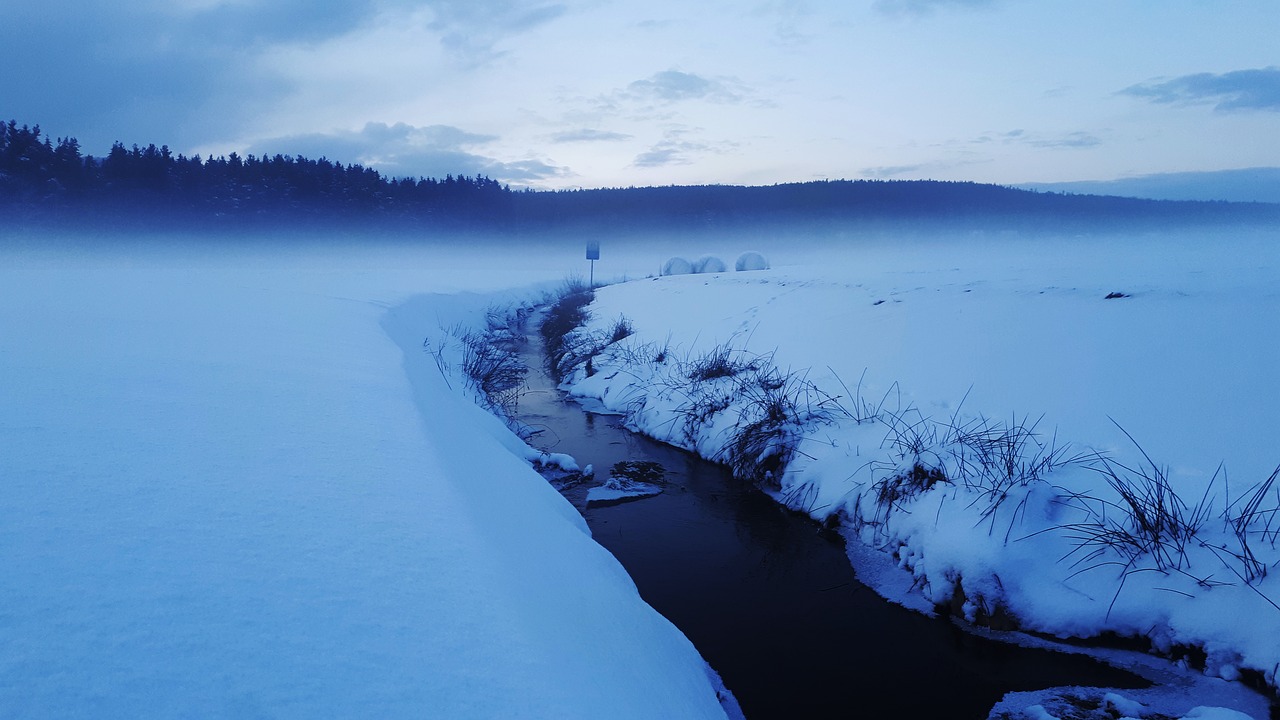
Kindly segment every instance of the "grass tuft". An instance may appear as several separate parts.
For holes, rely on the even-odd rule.
[[[1112,608],[1129,577],[1137,573],[1179,574],[1191,579],[1206,590],[1231,583],[1213,579],[1214,574],[1192,573],[1191,553],[1197,549],[1209,552],[1231,574],[1279,611],[1280,606],[1256,587],[1267,576],[1268,566],[1259,560],[1251,544],[1254,538],[1274,544],[1276,540],[1276,517],[1280,512],[1280,491],[1272,505],[1272,490],[1280,473],[1280,466],[1247,494],[1243,505],[1229,504],[1222,514],[1230,531],[1227,536],[1234,544],[1206,539],[1205,526],[1212,514],[1212,489],[1223,472],[1220,466],[1195,504],[1186,502],[1171,485],[1167,469],[1156,464],[1131,435],[1117,424],[1142,455],[1144,464],[1131,468],[1105,456],[1097,456],[1092,469],[1102,475],[1119,500],[1103,499],[1094,494],[1062,491],[1059,502],[1083,513],[1083,520],[1054,527],[1075,545],[1063,559],[1075,557],[1072,566],[1079,573],[1105,567],[1118,567],[1121,573]]]
[[[611,343],[620,341],[634,334],[634,329],[629,319],[624,316],[620,316],[614,323],[609,332],[609,340]]]
[[[742,353],[734,350],[729,344],[722,344],[713,348],[703,355],[687,363],[686,377],[695,383],[708,382],[723,378],[731,378],[752,367],[751,361],[743,359]]]
[[[551,371],[556,380],[560,380],[568,368],[575,364],[581,349],[574,331],[590,319],[586,307],[594,300],[594,291],[579,280],[566,280],[556,295],[539,330],[544,340]]]
[[[460,363],[461,370],[476,393],[478,402],[512,424],[521,394],[525,391],[525,379],[528,369],[520,359],[518,349],[524,341],[524,324],[530,312],[528,307],[494,307],[487,308],[485,314],[486,324],[483,330],[460,324],[443,332],[457,344],[459,355],[453,355],[452,344],[446,340],[433,348],[430,338],[423,343],[424,350],[433,355],[440,370],[447,379],[452,362]],[[452,355],[452,360],[446,360],[446,354]]]

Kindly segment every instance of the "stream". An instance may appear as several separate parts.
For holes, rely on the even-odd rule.
[[[587,483],[561,491],[583,514],[597,542],[614,554],[633,578],[643,599],[681,629],[735,694],[747,718],[870,717],[881,707],[904,717],[983,718],[1006,692],[1069,685],[1139,688],[1150,685],[1143,679],[1086,657],[1010,645],[968,634],[947,618],[931,618],[886,601],[858,581],[840,539],[821,530],[814,520],[785,508],[751,485],[734,479],[726,468],[624,429],[621,417],[588,413],[558,390],[545,370],[541,338],[533,331],[521,352],[529,369],[528,392],[520,398],[517,419],[539,432],[530,442],[541,450],[570,454],[583,466],[595,466],[595,483],[608,479],[611,466],[622,461],[657,462],[667,471],[661,495],[610,505],[586,504]]]

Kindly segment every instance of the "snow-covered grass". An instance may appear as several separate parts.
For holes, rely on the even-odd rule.
[[[990,720],[1057,720],[1062,717],[1077,720],[1113,720],[1120,718],[1135,720],[1250,720],[1253,716],[1227,707],[1197,704],[1184,698],[1170,697],[1157,694],[1150,705],[1120,693],[1092,688],[1057,688],[1050,691],[1011,693],[993,709],[989,716]]]
[[[713,680],[689,640],[643,602],[618,562],[592,541],[579,514],[530,468],[523,443],[458,389],[460,363],[444,376],[422,340],[458,324],[479,329],[498,289],[552,282],[580,255],[506,247],[507,268],[474,246],[382,247],[368,240],[341,247],[182,242],[158,238],[134,246],[37,240],[0,248],[0,714],[7,718],[316,717],[723,717]]]
[[[460,323],[439,334],[428,336],[423,343],[424,349],[433,356],[441,373],[447,377],[451,375],[451,363],[459,364],[465,385],[474,390],[476,402],[503,418],[510,421],[524,388],[528,369],[519,357],[518,349],[525,341],[524,326],[531,308],[525,305],[499,307],[495,305],[485,310],[484,327],[473,327]]]
[[[596,347],[591,369],[567,373],[566,388],[626,414],[632,426],[650,435],[697,451],[770,488],[781,501],[841,528],[849,539],[881,550],[913,578],[912,591],[975,620],[1003,623],[1061,636],[1090,637],[1108,632],[1148,639],[1159,652],[1200,655],[1208,673],[1275,684],[1280,664],[1280,564],[1276,435],[1280,428],[1280,235],[1266,233],[1049,239],[977,237],[852,243],[793,252],[769,271],[652,278],[598,289],[582,337],[602,337],[613,318],[627,317],[634,334]]]

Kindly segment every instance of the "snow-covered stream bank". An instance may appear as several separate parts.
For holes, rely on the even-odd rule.
[[[752,273],[654,278],[600,289],[579,342],[592,367],[578,365],[568,380],[572,392],[625,414],[630,427],[730,464],[764,482],[787,505],[840,525],[850,540],[891,556],[907,580],[894,592],[891,579],[880,586],[909,604],[950,603],[972,620],[1006,622],[1053,635],[1087,637],[1107,632],[1143,638],[1213,675],[1275,684],[1280,617],[1275,529],[1280,492],[1266,481],[1278,458],[1272,440],[1280,422],[1275,358],[1280,355],[1280,254],[1273,236],[1086,239],[1075,243],[912,244],[862,253],[833,253],[825,264]],[[622,317],[632,333],[614,343]]]
[[[1088,659],[1023,648],[967,634],[945,619],[928,617],[887,602],[857,580],[840,541],[801,513],[788,512],[749,483],[734,480],[724,467],[626,430],[620,416],[591,414],[563,397],[545,371],[541,339],[535,331],[520,353],[530,370],[515,418],[537,431],[530,443],[549,452],[571,454],[579,466],[594,465],[594,476],[564,491],[583,513],[595,539],[618,558],[636,582],[643,598],[681,629],[724,679],[749,719],[846,716],[982,718],[1006,692],[1069,685],[1143,686],[1141,679]],[[664,471],[659,495],[622,504],[588,504],[589,488],[605,481],[615,463],[657,463]],[[918,675],[903,669],[923,663],[929,667],[929,692],[920,692]]]

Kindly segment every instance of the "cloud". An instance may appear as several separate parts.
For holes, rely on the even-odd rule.
[[[940,9],[952,8],[971,9],[993,6],[1000,0],[876,0],[873,7],[879,12],[889,15],[906,15],[921,16],[930,14]]]
[[[1120,93],[1160,104],[1189,105],[1198,104],[1213,104],[1215,110],[1227,112],[1245,110],[1255,110],[1280,112],[1280,67],[1270,66],[1265,68],[1240,70],[1221,74],[1203,73],[1186,75],[1170,79],[1136,84],[1124,89]]]
[[[1034,147],[1056,149],[1078,149],[1096,147],[1104,142],[1095,135],[1081,131],[1077,131],[1054,137],[1027,138],[1026,143]]]
[[[658,145],[645,152],[638,155],[634,158],[632,165],[636,167],[661,167],[671,165],[686,165],[692,163],[677,147]]]
[[[458,151],[495,141],[498,137],[467,132],[455,127],[442,125],[417,127],[402,123],[390,125],[370,121],[359,131],[337,131],[330,133],[314,133],[273,138],[255,143],[247,152],[262,154],[286,153],[318,158],[322,156],[349,163],[366,163],[377,157],[392,157],[407,153],[425,151]]]
[[[533,159],[508,162],[495,162],[483,174],[495,179],[518,186],[537,186],[540,181],[550,178],[565,177],[571,174],[567,168],[551,164],[545,161]]]
[[[434,14],[433,27],[447,32],[486,37],[523,32],[560,17],[567,11],[567,6],[560,3],[547,3],[533,4],[516,0],[430,0],[424,4],[430,8]]]
[[[440,33],[441,44],[465,65],[474,66],[482,65],[502,55],[495,47],[501,40],[511,35],[522,33],[556,19],[565,14],[568,6],[558,3],[532,4],[515,0],[431,0],[427,4],[434,16],[428,27]]]
[[[755,7],[752,14],[772,20],[775,40],[785,46],[801,45],[810,42],[814,36],[812,32],[806,32],[803,28],[816,12],[809,0],[767,0]]]
[[[946,159],[940,158],[921,163],[889,166],[876,166],[863,168],[858,174],[862,177],[872,179],[889,179],[906,176],[910,179],[921,179],[936,178],[954,174],[957,169],[991,163],[991,158],[984,154],[963,151]]]
[[[881,166],[864,168],[860,172],[861,176],[873,179],[888,179],[904,175],[916,175],[930,167],[929,165],[921,164],[913,165]]]
[[[1016,129],[1005,132],[986,132],[979,136],[968,141],[968,144],[983,144],[1000,143],[1007,144],[1020,141],[1024,139],[1026,134],[1024,130],[1020,129]]]
[[[863,177],[873,179],[889,179],[903,177],[917,178],[955,175],[957,170],[972,166],[989,164],[998,156],[1012,152],[1025,153],[1027,147],[1054,151],[1085,150],[1104,145],[1106,140],[1093,133],[1081,130],[1057,134],[1048,134],[1018,128],[1005,131],[988,131],[971,138],[955,138],[929,145],[938,155],[923,163],[864,167],[859,174]]]
[[[344,34],[377,16],[380,11],[392,6],[409,6],[409,0],[379,3],[372,0],[243,0],[239,1],[189,3],[169,11],[170,27],[176,27],[183,37],[196,42],[212,42],[224,45],[245,47],[260,43],[313,42]]]
[[[656,73],[648,78],[632,82],[628,85],[624,94],[632,98],[651,100],[667,103],[689,100],[704,100],[713,102],[732,103],[740,101],[742,96],[729,90],[722,81],[709,79],[695,74],[674,70],[667,70]]]
[[[663,140],[655,144],[648,150],[636,156],[631,163],[634,168],[650,168],[677,165],[691,165],[698,156],[709,154],[722,154],[736,147],[737,143],[727,141],[715,143],[685,139],[691,131],[681,128],[667,130]]]
[[[409,4],[412,0],[176,0],[79,0],[71,12],[35,3],[16,3],[0,25],[0,67],[5,68],[5,108],[19,120],[42,123],[51,133],[77,136],[87,152],[104,155],[113,141],[167,144],[179,149],[235,134],[235,130],[288,88],[281,79],[262,75],[255,63],[260,49],[283,43],[310,43],[346,33],[372,20],[382,9]]]
[[[505,182],[519,185],[534,184],[541,180],[568,174],[565,169],[541,160],[531,159],[504,162],[473,151],[500,139],[495,136],[472,133],[447,125],[417,127],[403,123],[368,123],[359,131],[338,131],[271,138],[254,143],[246,152],[259,155],[288,154],[317,159],[324,157],[336,162],[361,164],[393,177],[443,177],[447,175],[483,175]]]
[[[1038,148],[1057,149],[1077,149],[1090,148],[1103,144],[1103,140],[1095,134],[1084,131],[1077,131],[1056,135],[1046,135],[1029,133],[1022,128],[1003,132],[988,132],[969,140],[963,144],[974,145],[989,145],[993,144],[1010,145],[1020,144]]]
[[[582,129],[560,132],[550,136],[553,143],[589,142],[611,142],[624,141],[632,138],[633,136],[621,133],[586,128]]]
[[[595,118],[620,116],[634,122],[679,122],[684,105],[691,103],[707,103],[723,105],[733,105],[749,102],[755,105],[768,106],[768,102],[753,98],[752,90],[737,80],[729,77],[711,78],[693,73],[672,69],[658,72],[601,95],[582,99],[590,109],[576,116]]]
[[[0,68],[4,68],[3,101],[7,114],[20,122],[39,123],[52,134],[77,136],[86,152],[104,155],[113,141],[166,144],[181,152],[258,133],[250,129],[298,97],[298,89],[313,78],[278,66],[281,53],[320,59],[315,75],[330,71],[324,61],[339,63],[348,49],[353,60],[335,73],[345,79],[363,67],[376,65],[383,54],[380,47],[356,47],[385,27],[395,27],[425,51],[433,51],[465,69],[502,55],[501,41],[559,18],[567,7],[554,0],[135,0],[77,0],[72,11],[59,10],[65,4],[15,3],[0,23]],[[337,106],[330,96],[327,109]]]

